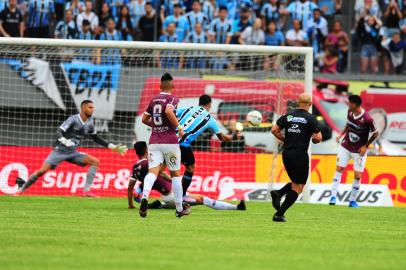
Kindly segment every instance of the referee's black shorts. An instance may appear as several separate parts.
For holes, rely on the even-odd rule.
[[[181,163],[186,166],[190,165],[194,165],[195,163],[195,157],[193,151],[191,147],[188,147],[180,146],[181,154]]]
[[[288,175],[292,182],[298,184],[306,184],[309,172],[309,157],[307,151],[299,150],[285,149],[282,154],[283,162]]]

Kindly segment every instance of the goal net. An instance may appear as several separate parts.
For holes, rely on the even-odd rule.
[[[306,91],[310,93],[312,85],[312,48],[223,45],[96,41],[23,39],[1,38],[0,43],[0,194],[13,194],[18,190],[15,181],[17,177],[26,179],[40,167],[52,149],[58,127],[71,115],[78,114],[82,100],[91,99],[95,106],[94,117],[98,134],[109,142],[126,144],[130,149],[124,157],[98,145],[89,138],[83,139],[79,150],[98,158],[101,162],[92,187],[93,192],[101,196],[125,196],[128,181],[137,158],[132,147],[134,141],[148,141],[150,129],[141,123],[141,117],[151,98],[159,92],[159,79],[164,72],[170,72],[174,77],[175,88],[174,95],[180,98],[179,108],[197,105],[199,96],[206,93],[212,97],[211,114],[216,117],[223,133],[234,133],[243,126],[242,136],[232,142],[222,143],[208,129],[193,143],[196,159],[196,170],[189,191],[217,198],[221,187],[227,183],[251,182],[270,183],[289,181],[279,156],[273,153],[275,149],[275,140],[271,133],[272,122],[280,115],[294,108],[297,96]],[[54,170],[49,171],[24,193],[28,195],[81,195],[86,176],[87,169],[64,161]],[[249,126],[245,120],[247,113],[253,110],[261,111],[263,123],[257,127]],[[227,199],[239,199],[244,195],[254,199],[265,199],[267,192],[244,193],[240,190]]]

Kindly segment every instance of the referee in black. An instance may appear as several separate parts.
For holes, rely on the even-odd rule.
[[[306,94],[301,94],[298,99],[298,109],[280,117],[272,128],[272,132],[275,137],[284,142],[282,157],[284,165],[288,175],[292,182],[287,184],[279,190],[275,190],[271,191],[272,202],[273,206],[277,211],[273,217],[273,221],[278,222],[286,222],[284,215],[287,210],[294,204],[305,185],[309,174],[309,160],[308,149],[311,138],[313,143],[318,143],[322,140],[322,136],[319,130],[317,120],[309,111],[312,104],[310,95]],[[280,199],[285,195],[287,195],[282,205],[280,205]],[[284,129],[284,135],[282,132]]]

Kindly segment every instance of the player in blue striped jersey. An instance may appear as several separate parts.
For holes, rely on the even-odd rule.
[[[185,14],[185,16],[188,21],[189,25],[189,29],[194,29],[196,23],[200,23],[202,25],[204,29],[207,29],[209,22],[208,18],[205,13],[204,13],[200,10],[202,9],[201,4],[198,0],[195,0],[193,3],[192,7],[192,11],[189,12]]]
[[[176,113],[179,123],[179,125],[183,127],[184,135],[179,140],[181,152],[181,161],[185,168],[185,172],[182,179],[183,195],[185,195],[188,188],[190,186],[195,168],[195,158],[191,147],[191,143],[202,134],[205,130],[209,129],[216,134],[221,141],[230,141],[239,137],[239,134],[233,134],[227,135],[223,134],[215,118],[209,113],[211,106],[211,97],[207,95],[202,95],[199,99],[199,105],[187,108],[177,108]]]
[[[49,27],[55,13],[54,4],[54,0],[30,0],[29,3],[28,15],[29,13],[28,22],[28,27],[27,31],[29,37],[40,38],[49,38]]]

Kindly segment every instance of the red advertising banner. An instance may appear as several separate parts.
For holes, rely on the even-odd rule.
[[[231,153],[225,153],[197,152],[196,157],[197,168],[194,176],[194,180],[189,191],[217,198],[220,186],[225,183],[234,182],[255,182],[255,154]],[[107,149],[91,148],[83,148],[79,150],[100,159],[100,165],[91,190],[97,195],[114,197],[121,196],[126,196],[126,191],[133,164],[137,161],[134,152],[130,151],[123,157],[116,154]],[[42,163],[52,149],[47,147],[0,146],[0,194],[13,194],[18,190],[15,181],[17,177],[28,178]],[[64,162],[54,170],[48,172],[26,191],[26,195],[49,195],[64,196],[81,195],[86,176],[87,168]]]

